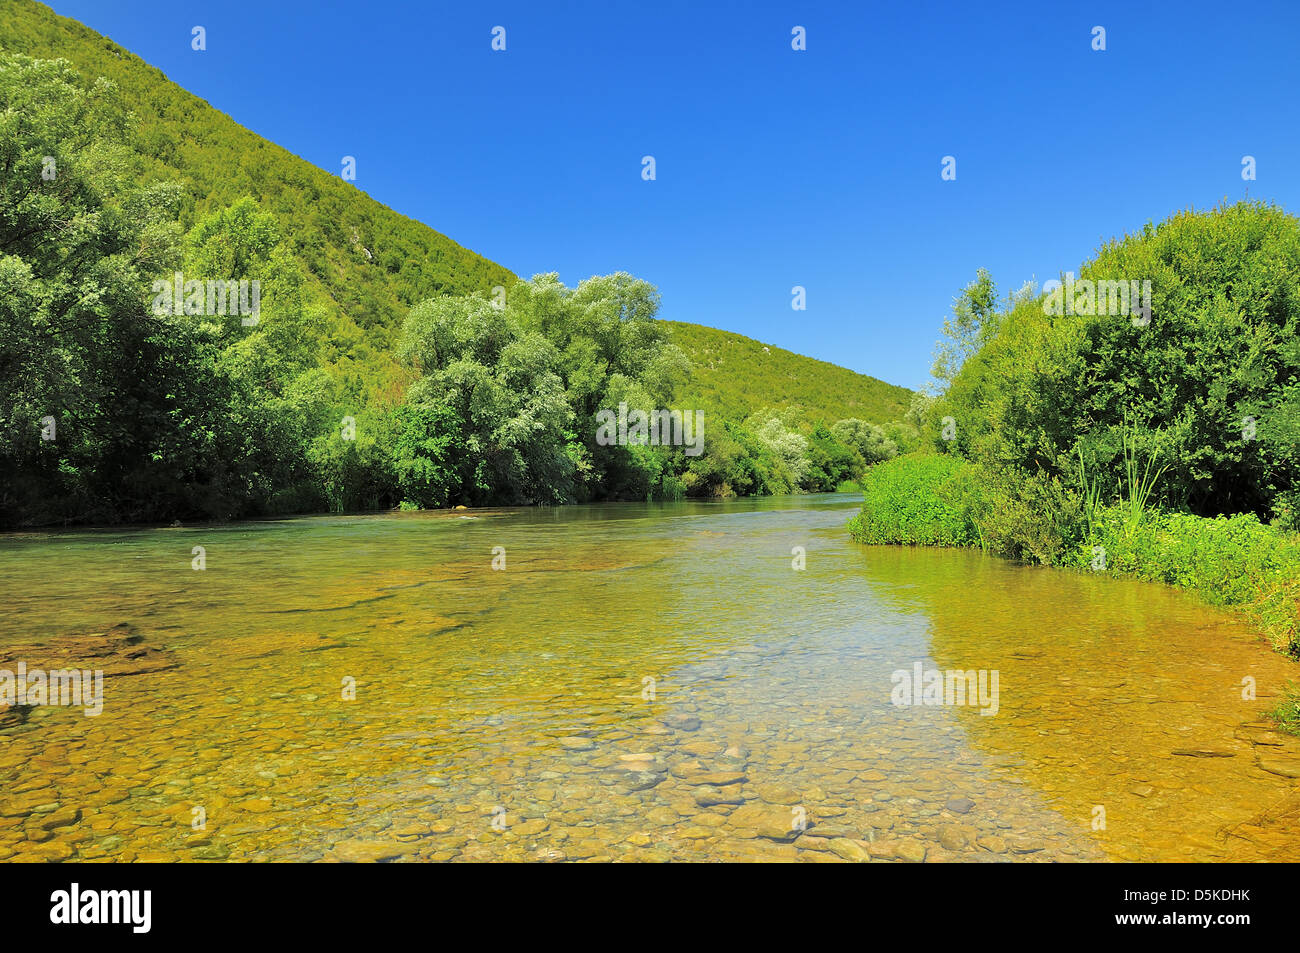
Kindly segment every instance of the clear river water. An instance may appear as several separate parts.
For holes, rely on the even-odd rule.
[[[35,705],[0,721],[0,860],[691,860],[866,861],[1300,860],[1298,740],[1272,732],[1261,715],[1299,670],[1232,615],[1162,586],[1013,564],[974,552],[857,546],[843,528],[860,498],[835,494],[714,503],[630,504],[302,518],[216,526],[12,534],[0,538],[0,669],[78,657],[113,632],[149,653],[144,663],[107,659],[100,715],[73,706]],[[935,672],[971,672],[986,692],[918,692]]]

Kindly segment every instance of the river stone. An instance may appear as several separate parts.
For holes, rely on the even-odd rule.
[[[698,787],[694,795],[696,803],[703,807],[726,805],[742,805],[746,800],[740,792],[740,784],[735,784],[724,788],[720,788],[710,785],[702,785]]]
[[[1260,753],[1257,764],[1262,770],[1282,777],[1294,779],[1300,778],[1300,756],[1289,755],[1282,753]]]
[[[656,786],[664,780],[666,774],[661,772],[645,771],[633,771],[626,775],[618,789],[623,793],[628,794],[650,789]]]
[[[662,720],[663,724],[669,728],[681,731],[690,732],[698,730],[701,726],[701,720],[696,716],[684,714],[671,714],[666,716]]]
[[[928,850],[926,846],[916,840],[904,839],[898,843],[895,854],[901,860],[911,863],[921,863],[925,861]]]
[[[945,825],[939,829],[938,835],[939,842],[945,849],[956,852],[964,850],[969,847],[969,839],[963,831],[953,825]]]
[[[889,860],[899,860],[916,863],[924,862],[927,852],[927,847],[919,841],[909,838],[894,838],[874,841],[868,844],[868,849],[873,856]]]
[[[580,737],[571,736],[559,738],[559,742],[561,746],[568,750],[575,751],[584,751],[593,749],[595,745],[591,739]]]
[[[1287,743],[1286,739],[1277,731],[1271,728],[1248,724],[1240,726],[1234,731],[1234,738],[1256,745],[1277,746],[1282,746]]]
[[[803,799],[801,793],[789,785],[777,783],[759,783],[754,786],[755,793],[762,799],[772,804],[783,804],[792,807],[799,804]]]
[[[407,849],[405,845],[391,842],[354,840],[342,842],[335,845],[330,855],[333,860],[342,863],[374,863],[391,861],[402,855]]]
[[[834,839],[847,839],[854,840],[861,839],[872,840],[871,836],[860,838],[858,831],[845,825],[833,824],[823,825],[819,824],[809,828],[808,833],[827,840]]]
[[[949,799],[945,805],[946,809],[954,813],[963,814],[967,813],[974,808],[975,802],[969,798],[963,797]]]
[[[39,822],[41,827],[47,830],[73,826],[81,819],[82,813],[79,807],[65,807],[54,811],[42,818]]]
[[[794,830],[795,818],[790,809],[763,804],[751,803],[736,808],[728,817],[728,826],[734,830],[754,831],[759,837],[782,842],[792,841],[800,835],[803,831]]]
[[[130,624],[123,622],[101,632],[55,636],[32,643],[7,644],[0,652],[0,669],[14,670],[19,659],[26,662],[28,670],[42,669],[46,671],[61,669],[96,670],[102,672],[104,677],[146,674],[178,668],[180,660],[170,651],[142,644],[144,637],[136,633]]]
[[[514,833],[523,837],[531,837],[546,831],[550,826],[550,822],[542,818],[534,818],[523,822],[511,828]]]
[[[871,857],[869,850],[857,842],[846,838],[834,838],[827,841],[827,848],[833,853],[846,860],[857,863],[862,863],[870,861]]]

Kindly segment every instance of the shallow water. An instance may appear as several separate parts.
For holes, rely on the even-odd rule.
[[[0,730],[0,859],[242,860],[605,859],[1213,860],[1300,859],[1295,742],[1253,726],[1296,670],[1236,619],[1166,587],[1014,565],[973,553],[856,546],[843,531],[855,497],[828,495],[710,504],[642,504],[301,519],[217,527],[18,535],[0,539],[0,581],[6,594],[0,657],[16,663],[15,646],[125,623],[179,664],[162,672],[106,677],[103,714],[38,705],[23,723]],[[996,715],[970,704],[894,705],[892,672],[921,669],[998,671]],[[206,569],[192,569],[192,547],[205,547]],[[792,569],[792,547],[804,547],[806,569]],[[493,547],[505,547],[505,569],[493,570]],[[1244,678],[1254,678],[1257,700],[1242,698]]]

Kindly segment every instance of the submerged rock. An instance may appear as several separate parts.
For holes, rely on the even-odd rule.
[[[54,636],[40,642],[9,644],[0,649],[0,668],[15,672],[19,662],[24,662],[28,673],[38,669],[46,671],[71,669],[102,671],[105,677],[129,676],[163,671],[179,667],[180,661],[171,651],[144,644],[144,636],[137,634],[129,623],[120,623],[103,632]]]

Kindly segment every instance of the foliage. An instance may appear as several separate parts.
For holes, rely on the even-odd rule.
[[[889,431],[879,426],[854,418],[846,418],[835,423],[832,428],[832,432],[838,440],[856,450],[866,464],[870,465],[890,459],[899,454],[899,444],[889,436]],[[896,422],[890,425],[889,430],[905,439],[908,429],[908,425]]]
[[[1300,735],[1300,684],[1289,683],[1284,690],[1283,697],[1269,714],[1278,724],[1280,729],[1291,734]]]
[[[658,294],[651,285],[624,273],[592,278],[569,290],[550,274],[526,282],[243,129],[112,42],[34,3],[0,5],[0,151],[8,174],[0,185],[0,440],[0,524],[218,519],[283,512],[465,503],[667,498],[828,489],[859,476],[866,461],[822,422],[843,416],[898,421],[910,392],[827,364],[762,346],[734,334],[657,320]],[[704,455],[688,456],[677,446],[603,446],[596,439],[595,413],[622,403],[645,409],[704,410]],[[156,313],[155,281],[168,288],[175,271],[186,281],[257,281],[261,294],[257,321],[236,313]],[[43,178],[47,155],[55,160],[57,175]],[[52,417],[58,439],[40,439]],[[24,52],[67,59],[28,59]]]
[[[989,467],[1011,466],[1073,481],[1081,452],[1089,472],[1107,489],[1125,479],[1125,455],[1158,456],[1166,471],[1151,502],[1204,515],[1250,512],[1294,525],[1300,471],[1300,222],[1275,206],[1244,202],[1201,213],[1185,212],[1104,246],[1080,271],[1079,281],[1150,281],[1150,322],[1135,314],[1053,315],[1043,296],[1015,298],[926,414],[931,436],[934,421],[946,415],[958,421],[956,451]]]
[[[317,167],[258,136],[167,79],[160,72],[109,39],[36,3],[21,2],[0,4],[0,50],[45,58],[64,57],[88,90],[108,81],[116,89],[123,115],[117,121],[125,128],[125,114],[132,115],[130,149],[135,180],[145,186],[157,182],[181,183],[177,213],[184,230],[248,196],[277,223],[286,243],[284,252],[296,259],[319,305],[327,332],[316,339],[325,346],[324,365],[353,407],[395,397],[407,380],[390,353],[404,314],[416,302],[441,293],[489,292],[493,286],[509,284],[513,274],[440,234],[377,203],[348,182]]]
[[[674,406],[698,407],[729,420],[742,420],[757,409],[767,407],[778,413],[794,412],[789,422],[801,428],[850,416],[879,423],[901,419],[907,410],[913,392],[840,367],[765,344],[744,336],[699,325],[664,320],[672,340],[691,358],[693,374],[673,393]]]
[[[853,538],[862,543],[955,546],[979,545],[980,537],[973,516],[983,505],[976,495],[972,466],[957,458],[943,455],[913,455],[896,459],[869,469],[862,481],[864,500],[862,511],[850,520],[849,528]]]

